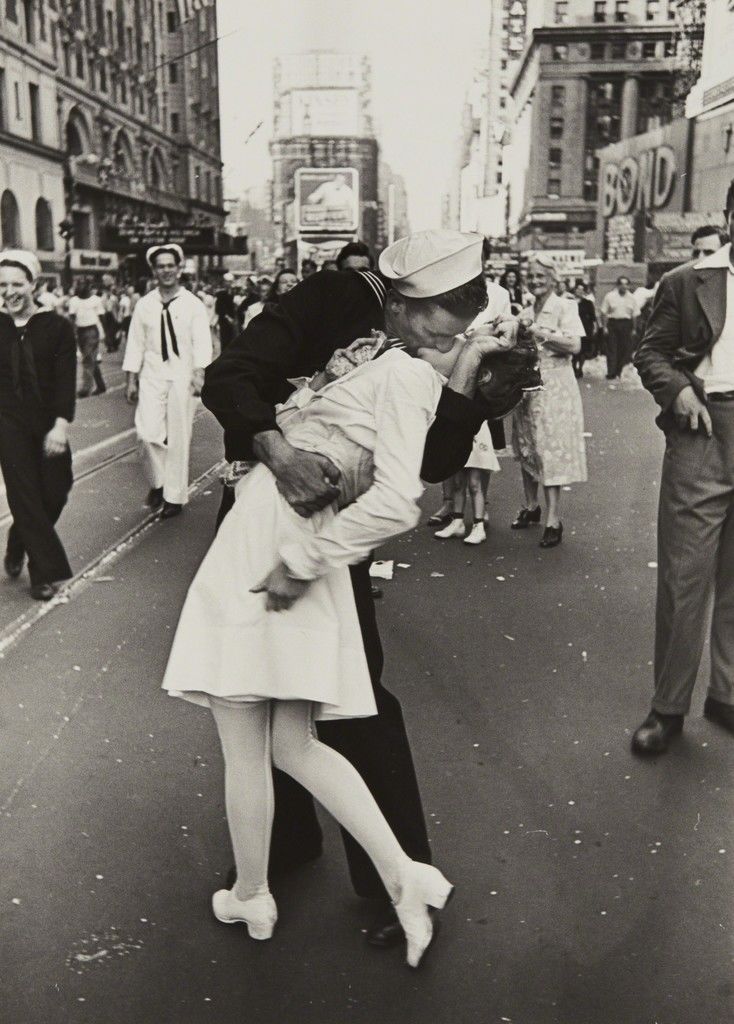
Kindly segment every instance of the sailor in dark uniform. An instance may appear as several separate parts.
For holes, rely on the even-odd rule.
[[[481,237],[450,231],[428,231],[400,240],[382,254],[379,274],[368,270],[313,275],[256,317],[207,370],[202,400],[224,426],[226,458],[236,462],[264,461],[276,476],[281,492],[295,510],[307,517],[332,502],[339,493],[332,464],[319,456],[292,448],[277,430],[274,407],[293,391],[289,379],[312,375],[324,367],[333,353],[375,330],[385,330],[385,307],[390,303],[390,326],[404,337],[444,332],[453,336],[462,332],[486,303],[486,291],[481,273]],[[376,717],[319,723],[319,737],[349,759],[362,775],[407,854],[413,859],[430,862],[431,855],[416,777],[400,704],[381,684],[383,658],[366,562],[351,568],[354,594],[378,710]],[[486,411],[464,396],[445,387],[426,445],[422,475],[427,482],[441,482],[464,466]],[[271,852],[271,874],[319,856],[322,836],[311,799],[295,782],[276,772],[276,809]],[[359,896],[385,900],[385,907],[367,937],[373,945],[386,946],[402,941],[403,935],[378,875],[360,847],[344,833],[351,878]],[[226,488],[219,521],[233,504],[232,491]]]
[[[71,454],[68,442],[68,428],[74,416],[76,391],[76,345],[71,322],[52,311],[40,308],[34,300],[34,286],[41,269],[35,254],[24,250],[6,250],[0,254],[0,296],[4,307],[0,315],[0,463],[12,520],[3,564],[10,579],[19,578],[27,554],[32,598],[45,601],[55,596],[59,583],[71,577],[71,568],[55,527],[73,483]]]

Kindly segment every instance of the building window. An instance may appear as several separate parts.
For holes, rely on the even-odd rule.
[[[0,244],[6,248],[16,248],[21,246],[20,229],[20,218],[18,204],[13,192],[6,188],[0,199]]]
[[[106,93],[108,89],[107,75],[106,66],[103,59],[98,66],[99,87],[102,92]]]
[[[30,44],[35,44],[35,38],[34,0],[23,0],[24,21],[25,31],[25,39]]]
[[[615,5],[615,22],[620,23],[625,23],[628,21],[629,11],[629,4],[628,0],[616,0]]]
[[[557,61],[567,61],[568,57],[568,46],[565,44],[554,44],[552,51],[553,59]]]
[[[602,23],[606,22],[606,0],[595,0],[593,14],[593,19],[595,23]]]
[[[97,31],[102,34],[104,33],[104,7],[103,0],[96,0],[95,7],[95,18]]]
[[[555,24],[568,24],[568,6],[569,8],[568,0],[555,0],[554,16]]]
[[[7,130],[6,96],[5,72],[4,69],[0,68],[0,130]]]
[[[550,139],[560,139],[563,137],[564,127],[564,118],[555,116],[557,117],[551,117],[550,122]]]
[[[178,82],[178,66],[176,62],[171,62],[169,65],[169,83],[174,84]]]
[[[42,2],[38,4],[38,18],[39,36],[42,41],[46,41],[48,37],[47,15],[46,11],[45,4]]]
[[[178,134],[180,129],[180,120],[178,112],[172,112],[170,116],[170,120],[171,130],[172,134]]]
[[[562,107],[565,102],[565,85],[553,85],[551,89],[551,102],[553,107]]]
[[[583,195],[586,201],[595,201],[598,190],[598,159],[595,154],[597,149],[620,140],[622,77],[613,79],[590,81],[586,117],[584,152],[584,172]]]
[[[677,53],[677,49],[675,40],[667,40],[664,44],[664,54],[666,58],[670,58],[675,57]]]
[[[82,46],[78,43],[75,48],[75,74],[78,79],[84,79],[84,60]]]
[[[550,170],[559,172],[562,164],[562,149],[559,147],[550,147],[548,154],[548,165]]]
[[[606,48],[604,42],[592,42],[590,45],[590,56],[593,61],[603,61],[605,58],[605,52]]]
[[[611,49],[611,60],[623,60],[627,59],[627,43],[623,40],[616,40],[612,42]]]
[[[128,92],[127,81],[124,75],[120,79],[119,83],[120,95],[120,102],[126,105],[128,102]]]
[[[556,175],[549,175],[547,182],[547,198],[560,198],[561,192],[561,179]]]
[[[20,86],[17,80],[14,83],[15,116],[15,120],[22,120],[22,111],[20,93]]]
[[[643,59],[655,59],[657,55],[657,43],[653,41],[643,42],[642,49],[642,53]]]
[[[41,120],[39,87],[35,84],[29,83],[29,107],[31,127],[31,136],[34,141],[41,141]]]
[[[39,198],[36,203],[35,214],[36,242],[36,248],[43,251],[54,251],[54,237],[52,211],[50,204],[45,198]]]
[[[645,12],[647,21],[654,21],[658,19],[660,15],[660,0],[646,0],[646,10]]]
[[[201,198],[201,167],[198,165],[196,165],[194,171],[194,188],[195,194],[197,199]]]
[[[672,87],[669,79],[641,79],[638,106],[637,132],[641,133],[668,124],[671,120],[672,94]]]
[[[178,28],[178,22],[177,11],[168,9],[166,17],[167,25],[167,29],[169,33],[175,32]]]
[[[18,19],[17,4],[17,0],[6,0],[5,5],[5,14],[7,19],[17,23]]]

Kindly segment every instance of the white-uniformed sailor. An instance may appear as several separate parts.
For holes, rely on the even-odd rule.
[[[127,373],[127,397],[130,402],[137,400],[135,425],[141,448],[141,454],[150,485],[148,503],[151,508],[162,507],[161,518],[169,518],[179,513],[188,499],[190,445],[196,401],[203,385],[204,369],[212,361],[212,340],[207,311],[203,303],[179,283],[184,255],[179,245],[171,244],[151,247],[145,255],[158,285],[137,302],[131,321],[122,369]]]

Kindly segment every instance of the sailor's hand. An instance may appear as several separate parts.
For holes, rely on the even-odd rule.
[[[55,424],[44,437],[43,446],[44,454],[49,457],[61,455],[66,449],[68,445],[68,430],[65,422],[57,420]]]
[[[702,427],[707,437],[712,438],[712,423],[710,414],[705,404],[700,400],[692,386],[688,385],[681,390],[671,405],[678,426],[682,431],[687,429],[693,432],[698,432]]]
[[[137,403],[139,391],[137,375],[129,374],[126,386],[126,400],[129,404],[133,404]]]
[[[276,612],[289,609],[308,589],[309,581],[295,579],[289,576],[287,566],[281,562],[257,585],[251,589],[251,593],[266,593],[266,610]]]
[[[199,397],[201,393],[204,383],[204,369],[198,368],[193,371],[190,385],[191,393],[194,397]]]

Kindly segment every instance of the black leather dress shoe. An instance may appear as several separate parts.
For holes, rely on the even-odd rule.
[[[542,538],[538,545],[542,548],[551,548],[556,546],[561,543],[563,532],[563,526],[560,522],[558,527],[546,526],[543,533]]]
[[[32,586],[30,591],[31,595],[34,600],[47,601],[52,599],[57,592],[57,588],[54,584],[48,583],[41,584],[37,584]]]
[[[164,500],[160,516],[161,519],[169,519],[178,515],[182,512],[183,508],[182,504],[170,503]]]
[[[510,528],[514,530],[524,529],[528,528],[531,524],[539,524],[541,517],[540,505],[534,509],[522,508],[518,513]]]
[[[384,909],[378,916],[373,924],[366,932],[366,941],[375,948],[391,948],[405,942],[405,934],[392,904],[386,904]],[[439,929],[439,921],[438,912],[432,908],[428,908],[432,920],[434,939]]]
[[[437,512],[429,517],[426,523],[427,526],[437,526],[441,527],[449,524],[453,518],[453,513],[450,511],[446,512]]]
[[[160,508],[163,503],[163,487],[151,488],[148,493],[146,500],[146,504],[152,511]]]
[[[734,733],[734,706],[719,701],[709,696],[705,700],[703,712],[705,718],[721,726],[729,732]]]
[[[683,728],[683,715],[664,715],[652,710],[646,719],[634,733],[631,744],[632,752],[645,755],[658,754],[666,752],[673,737],[681,733]]]
[[[24,558],[22,557],[18,560],[13,559],[7,552],[4,558],[4,568],[8,577],[12,579],[17,579],[20,575],[22,571],[24,562]]]

